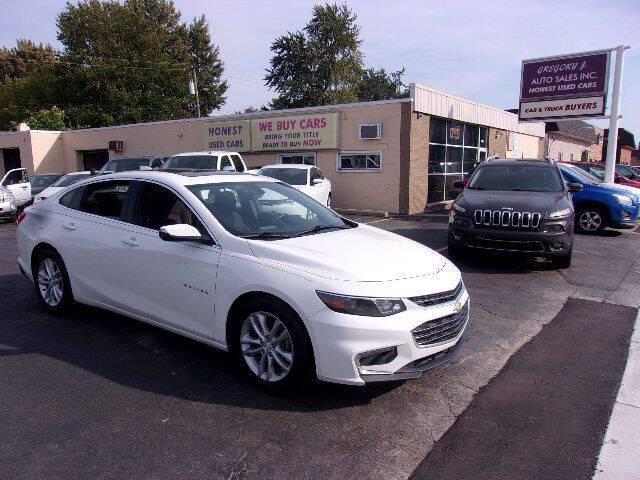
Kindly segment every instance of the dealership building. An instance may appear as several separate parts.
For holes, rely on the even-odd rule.
[[[197,118],[59,132],[34,130],[23,127],[14,132],[0,132],[0,173],[19,166],[26,167],[30,173],[69,172],[101,167],[108,159],[138,156],[168,156],[182,152],[212,150],[240,151],[248,167],[278,163],[304,163],[317,165],[332,183],[332,204],[337,209],[413,214],[455,198],[457,193],[452,185],[478,162],[493,156],[504,158],[542,158],[545,152],[545,123],[519,123],[517,114],[458,97],[417,84],[412,84],[410,98],[402,99]]]

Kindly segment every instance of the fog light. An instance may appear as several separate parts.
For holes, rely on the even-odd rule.
[[[454,235],[454,240],[459,241],[461,240],[461,237],[457,235]]]
[[[554,242],[551,244],[551,248],[554,250],[560,250],[562,248],[563,244],[560,242]]]
[[[359,366],[364,366],[381,365],[389,363],[394,360],[397,356],[397,347],[389,347],[385,348],[362,353],[356,356],[356,364]]]

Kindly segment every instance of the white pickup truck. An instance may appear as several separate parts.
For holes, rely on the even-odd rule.
[[[246,164],[239,153],[226,151],[204,151],[200,152],[188,152],[175,155],[169,158],[161,169],[185,168],[187,169],[206,170],[218,170],[244,172],[247,170]]]

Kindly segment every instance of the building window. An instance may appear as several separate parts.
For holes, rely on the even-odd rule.
[[[428,176],[428,203],[440,202],[454,199],[459,191],[453,188],[453,184],[456,180],[460,180],[478,164],[487,159],[487,141],[488,131],[486,127],[432,117],[430,122]]]
[[[359,151],[357,152],[339,152],[338,157],[337,166],[338,170],[351,171],[382,171],[382,152],[378,151]]]
[[[279,163],[284,164],[295,164],[316,165],[316,153],[292,153],[290,154],[279,154],[278,159]]]

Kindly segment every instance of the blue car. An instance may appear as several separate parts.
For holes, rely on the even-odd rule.
[[[558,166],[564,179],[568,183],[579,183],[583,185],[582,191],[572,193],[573,202],[575,210],[575,228],[577,232],[590,234],[600,232],[607,227],[622,229],[633,228],[637,226],[640,213],[640,190],[611,184],[605,184],[596,177],[573,165],[559,163]]]

